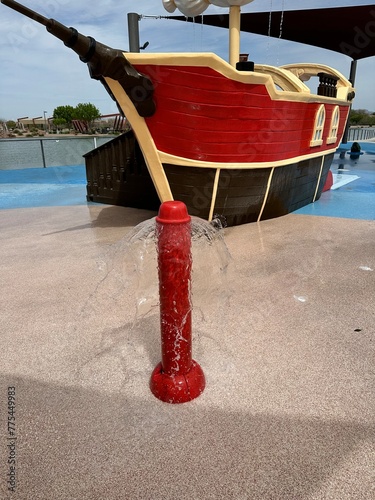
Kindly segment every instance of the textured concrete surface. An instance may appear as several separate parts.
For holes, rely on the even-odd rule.
[[[374,368],[375,356],[375,221],[294,215],[225,230],[225,242],[231,257],[226,272],[219,271],[225,251],[202,244],[197,257],[193,284],[194,320],[194,358],[202,365],[208,384],[200,398],[182,405],[169,405],[156,400],[148,388],[150,373],[161,357],[157,308],[154,303],[142,312],[142,298],[152,297],[157,285],[147,267],[137,289],[135,264],[124,253],[131,252],[122,240],[135,225],[155,215],[149,212],[118,207],[93,205],[5,210],[0,213],[1,339],[0,357],[2,438],[0,498],[23,500],[134,500],[224,499],[367,500],[375,498]],[[15,434],[16,488],[12,494],[7,489],[11,435],[7,431],[7,387],[16,387]]]

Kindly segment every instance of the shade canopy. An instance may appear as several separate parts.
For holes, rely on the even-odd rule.
[[[281,11],[267,12],[241,13],[241,31],[274,37],[324,48],[344,54],[355,60],[375,56],[375,5],[370,5],[361,6]],[[194,18],[195,22],[225,28],[229,28],[229,14],[222,14],[198,16]],[[193,19],[182,16],[168,16],[172,19],[192,22]]]

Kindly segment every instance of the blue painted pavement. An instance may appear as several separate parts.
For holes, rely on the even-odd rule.
[[[323,193],[318,201],[294,212],[298,214],[375,220],[375,142],[359,142],[364,154],[353,160],[347,153],[350,149],[352,142],[341,146],[336,154],[331,168],[334,178],[334,184],[331,190]],[[77,205],[87,204],[86,197],[86,174],[84,165],[72,166],[40,168],[32,168],[16,170],[0,170],[0,209]]]
[[[33,168],[14,170],[0,170],[0,209],[6,209],[40,207],[56,206],[79,205],[86,204],[86,174],[84,166],[81,165],[77,166],[58,167],[38,168]]]
[[[294,213],[298,214],[371,220],[375,220],[375,142],[359,142],[359,143],[364,154],[352,159],[349,153],[352,143],[350,143],[343,145],[338,149],[331,167],[334,179],[334,184],[330,190],[323,193],[319,200],[298,210]]]

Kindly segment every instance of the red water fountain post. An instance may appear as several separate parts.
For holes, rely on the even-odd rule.
[[[170,403],[182,403],[187,402],[197,397],[203,392],[205,385],[205,377],[199,364],[192,359],[192,337],[191,270],[192,266],[191,245],[191,220],[184,203],[177,201],[167,201],[161,205],[156,222],[159,280],[160,310],[161,340],[162,361],[155,368],[151,376],[150,387],[153,394],[160,400]]]

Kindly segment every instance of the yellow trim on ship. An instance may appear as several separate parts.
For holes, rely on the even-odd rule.
[[[328,155],[331,153],[335,153],[337,148],[333,148],[331,149],[322,151],[276,161],[264,162],[252,162],[250,163],[246,162],[242,163],[228,162],[207,162],[199,160],[195,160],[173,155],[159,151],[159,155],[162,162],[177,165],[204,168],[237,169],[276,168],[288,165],[292,162],[295,163],[309,159]]]
[[[173,200],[173,196],[157,150],[154,142],[149,131],[144,118],[140,117],[133,104],[118,81],[106,77],[105,81],[128,119],[136,136],[147,166],[160,200],[163,202]]]
[[[317,64],[302,64],[279,67],[264,65],[255,65],[254,71],[239,71],[214,53],[123,53],[129,62],[133,65],[180,66],[208,67],[216,71],[229,79],[247,84],[257,84],[265,86],[272,100],[280,100],[329,103],[335,102],[349,106],[350,104],[347,100],[348,93],[354,90],[350,82],[339,72],[325,65]],[[338,97],[334,98],[312,94],[308,86],[303,83],[299,76],[306,79],[316,76],[320,72],[329,73],[339,78],[337,86],[338,90]],[[152,81],[154,75],[149,75]]]

